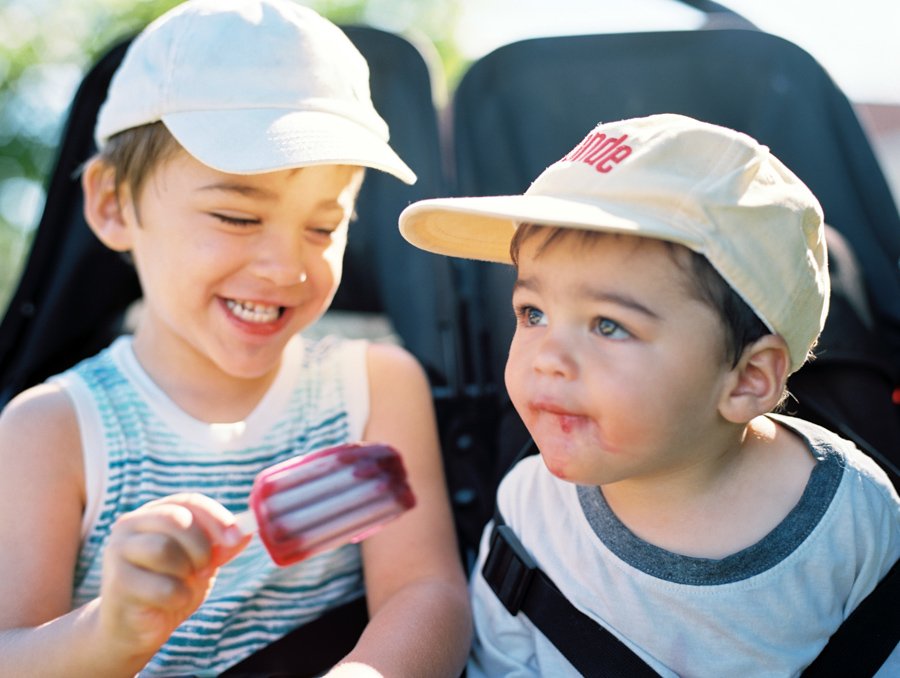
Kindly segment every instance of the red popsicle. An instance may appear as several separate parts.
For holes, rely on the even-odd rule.
[[[275,563],[282,566],[293,564],[320,552],[351,542],[360,541],[415,505],[415,498],[406,480],[406,474],[400,455],[393,447],[383,444],[361,444],[353,443],[325,449],[290,459],[261,471],[255,479],[249,499],[250,509],[238,517],[239,524],[249,532],[254,519],[262,541]]]

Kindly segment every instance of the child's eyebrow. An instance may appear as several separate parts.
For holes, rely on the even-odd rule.
[[[587,285],[582,285],[577,292],[578,296],[586,297],[592,300],[615,304],[638,312],[655,320],[660,320],[661,316],[650,308],[628,295],[620,292],[608,292],[598,290]]]
[[[621,292],[600,290],[588,284],[583,284],[574,288],[572,297],[581,298],[586,298],[592,301],[596,301],[615,304],[636,311],[653,319],[660,320],[662,316],[627,294]],[[537,281],[529,278],[518,278],[513,285],[513,293],[519,290],[525,290],[534,292],[539,291],[540,286]]]
[[[226,182],[217,182],[199,187],[199,191],[214,191],[230,193],[234,193],[249,197],[266,198],[272,199],[276,193],[265,188],[242,183],[224,181]]]
[[[225,181],[205,185],[198,188],[199,191],[204,191],[230,193],[241,195],[241,196],[272,201],[277,200],[277,193],[264,187],[237,182]],[[316,208],[320,210],[327,210],[344,213],[346,208],[337,200],[325,199],[317,204]]]
[[[528,278],[522,278],[520,277],[515,280],[513,287],[513,292],[514,292],[520,289],[523,289],[531,291],[535,291],[539,286],[530,279]]]
[[[218,191],[236,193],[251,197],[272,198],[276,197],[276,192],[270,189],[235,179],[230,179],[215,182],[202,186],[197,190],[202,190]],[[293,168],[288,171],[292,176],[302,168]]]

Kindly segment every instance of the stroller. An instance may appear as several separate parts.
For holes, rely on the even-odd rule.
[[[392,144],[420,178],[411,188],[373,172],[366,181],[356,207],[360,224],[347,245],[344,279],[331,309],[338,314],[387,318],[392,332],[425,366],[431,385],[463,561],[472,565],[484,525],[493,515],[495,488],[529,438],[502,388],[503,366],[513,327],[509,303],[513,272],[507,267],[435,257],[409,247],[397,233],[397,215],[408,202],[436,196],[520,193],[541,170],[564,154],[595,122],[666,111],[682,113],[744,131],[770,146],[821,198],[826,216],[834,287],[831,312],[815,360],[792,377],[790,412],[827,426],[855,442],[897,478],[900,444],[900,217],[877,161],[849,102],[814,59],[794,45],[765,33],[713,2],[690,2],[709,14],[707,30],[540,38],[505,46],[473,63],[460,82],[447,112],[435,109],[429,64],[412,42],[363,25],[344,28],[371,64],[373,100],[392,128]],[[126,329],[128,308],[141,296],[132,267],[97,242],[83,221],[80,187],[73,174],[93,151],[91,129],[110,78],[129,42],[113,45],[84,78],[72,104],[47,194],[47,202],[23,276],[0,326],[0,407],[22,390],[100,350]],[[315,629],[303,627],[233,669],[231,676],[277,671],[282,655],[298,642],[320,651],[310,657],[309,676],[323,670],[350,649],[365,621],[364,608],[326,615]],[[858,609],[863,619],[848,646],[862,648],[875,637],[895,645],[900,633],[898,593],[892,591],[893,605]],[[440,130],[439,116],[448,113],[448,130]]]

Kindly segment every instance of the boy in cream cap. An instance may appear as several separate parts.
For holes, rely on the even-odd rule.
[[[744,134],[677,115],[665,114],[599,125],[571,152],[543,172],[523,195],[429,200],[410,205],[400,217],[401,232],[412,244],[437,253],[514,264],[518,272],[512,299],[517,323],[505,373],[509,395],[541,454],[519,462],[502,481],[497,497],[499,513],[530,556],[578,610],[609,631],[662,676],[797,676],[900,556],[900,500],[885,474],[852,444],[811,423],[771,413],[783,399],[787,377],[803,365],[822,328],[828,309],[829,285],[822,212],[813,194],[769,150]],[[477,636],[468,675],[575,675],[575,668],[523,613],[511,615],[482,574],[493,526],[487,527],[472,585]]]
[[[212,676],[233,668],[239,675],[320,675],[333,668],[342,675],[459,675],[472,637],[469,603],[447,498],[428,383],[420,366],[401,348],[333,338],[317,341],[297,335],[327,310],[340,281],[344,245],[365,168],[385,171],[410,184],[416,176],[388,145],[388,128],[371,103],[367,62],[341,29],[292,0],[188,0],[150,25],[134,40],[112,80],[95,128],[99,153],[86,164],[82,178],[87,222],[104,245],[132,256],[145,298],[135,332],[63,374],[15,398],[0,420],[0,674],[23,676]],[[383,441],[400,451],[418,506],[360,544],[345,544],[283,569],[274,564],[259,539],[248,540],[236,525],[234,513],[245,510],[256,473],[283,460],[357,440]],[[322,643],[302,629],[365,596],[359,627],[341,628]]]

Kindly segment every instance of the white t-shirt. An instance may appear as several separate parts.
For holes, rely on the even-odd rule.
[[[498,491],[499,512],[540,567],[576,607],[612,632],[661,675],[719,678],[723,676],[796,676],[818,655],[830,636],[900,557],[900,499],[883,471],[850,443],[811,423],[786,417],[773,417],[805,438],[818,461],[801,500],[783,522],[757,544],[720,560],[686,557],[660,549],[636,537],[612,514],[599,488],[573,485],[551,476],[538,455],[524,459],[505,477]],[[481,575],[491,527],[487,525],[471,586],[477,636],[467,674],[472,678],[484,676],[578,676],[574,668],[523,614],[509,615]],[[878,676],[900,675],[900,645]]]

